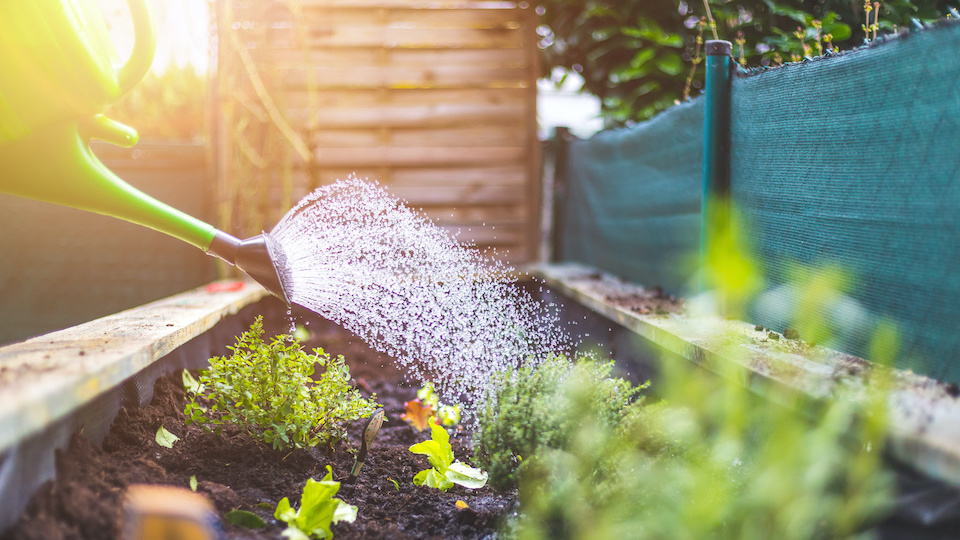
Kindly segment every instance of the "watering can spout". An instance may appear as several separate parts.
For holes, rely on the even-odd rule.
[[[281,299],[289,305],[289,298],[284,287],[280,269],[285,268],[283,252],[275,240],[267,232],[242,240],[221,231],[216,230],[212,241],[207,251],[210,255],[214,255],[237,267],[254,279],[270,292]]]

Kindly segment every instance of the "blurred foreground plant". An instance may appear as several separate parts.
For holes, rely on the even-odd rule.
[[[691,366],[665,363],[660,389],[664,400],[656,404],[631,408],[621,422],[611,423],[600,414],[593,382],[570,378],[565,386],[565,423],[577,428],[564,444],[539,447],[525,464],[520,484],[521,515],[514,524],[518,538],[675,538],[784,539],[845,538],[855,536],[888,506],[892,481],[881,465],[886,422],[883,391],[856,395],[840,395],[826,403],[813,404],[783,388],[776,388],[776,405],[740,386],[744,373],[730,372],[723,378]]]

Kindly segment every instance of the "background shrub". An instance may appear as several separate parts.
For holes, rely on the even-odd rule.
[[[635,399],[642,388],[633,387],[629,382],[610,376],[614,364],[585,358],[575,363],[563,356],[552,356],[538,366],[526,366],[503,373],[492,385],[495,390],[491,392],[478,414],[478,428],[475,435],[474,460],[489,473],[491,486],[501,490],[515,487],[522,471],[542,448],[564,448],[578,432],[580,419],[585,412],[577,409],[587,406],[594,421],[611,429],[620,424],[625,415],[641,406],[643,400]],[[575,384],[579,388],[589,389],[588,394],[581,399],[575,399],[568,390]]]

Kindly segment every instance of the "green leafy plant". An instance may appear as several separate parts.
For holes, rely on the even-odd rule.
[[[158,445],[168,448],[172,448],[173,446],[180,439],[177,436],[165,429],[165,427],[161,425],[156,432],[155,439]]]
[[[413,481],[415,485],[424,485],[445,491],[457,484],[470,489],[479,489],[487,483],[488,474],[477,468],[471,467],[459,461],[455,461],[452,447],[449,441],[449,433],[441,426],[431,419],[430,423],[432,439],[412,445],[409,449],[412,453],[426,455],[432,468],[421,471],[415,475]]]
[[[312,355],[304,352],[298,340],[287,335],[277,336],[268,342],[264,340],[262,317],[258,317],[249,330],[238,338],[230,356],[210,358],[210,369],[201,372],[198,381],[184,374],[184,382],[190,397],[184,412],[188,423],[200,424],[221,431],[223,423],[233,423],[243,428],[248,435],[276,449],[313,447],[322,444],[331,444],[346,437],[342,423],[370,416],[378,406],[375,402],[376,396],[366,400],[350,383],[350,374],[342,356],[332,357],[315,348]],[[314,376],[315,364],[322,370],[319,376]]]
[[[525,365],[513,371],[506,372],[493,382],[492,389],[478,415],[479,427],[475,434],[474,460],[489,472],[491,485],[500,490],[515,487],[523,468],[528,467],[540,448],[563,448],[579,429],[580,411],[576,410],[581,405],[572,401],[565,389],[573,381],[584,381],[592,390],[591,402],[597,409],[598,421],[608,427],[618,425],[622,418],[632,410],[642,406],[644,400],[637,395],[647,386],[634,387],[622,379],[611,376],[613,364],[585,358],[575,363],[563,356],[551,356],[537,366]]]
[[[561,448],[541,448],[520,481],[521,516],[515,524],[518,538],[660,538],[777,539],[846,538],[856,535],[890,503],[891,478],[882,468],[884,409],[883,395],[844,396],[815,407],[799,396],[777,388],[778,404],[772,404],[739,384],[744,374],[732,372],[721,378],[697,368],[664,361],[661,402],[634,409],[618,424],[610,425],[600,419],[590,386],[575,380],[565,389],[574,405],[570,410],[578,427]]]
[[[328,465],[326,474],[321,481],[308,479],[302,493],[300,507],[295,511],[286,497],[279,502],[274,514],[275,518],[286,523],[288,527],[281,535],[292,540],[307,540],[311,538],[329,539],[334,537],[330,526],[341,521],[352,522],[356,519],[358,508],[334,497],[340,489],[340,482],[332,481],[332,468]]]
[[[259,516],[249,511],[238,509],[234,509],[226,514],[225,516],[228,522],[234,525],[252,529],[257,529],[266,527],[266,522]]]
[[[541,25],[538,29],[544,76],[574,72],[583,77],[582,91],[600,97],[602,115],[611,127],[650,118],[679,100],[695,96],[703,81],[702,45],[704,39],[722,39],[736,43],[735,53],[747,66],[776,65],[788,60],[798,60],[839,47],[850,48],[877,37],[877,30],[888,32],[910,27],[912,18],[929,22],[945,15],[948,8],[957,6],[956,0],[885,0],[866,12],[864,2],[837,0],[807,2],[803,0],[710,0],[673,3],[642,0],[540,0],[536,3]],[[882,20],[876,15],[882,11]]]

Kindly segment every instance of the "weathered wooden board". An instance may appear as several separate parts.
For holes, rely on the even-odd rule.
[[[522,162],[526,156],[527,149],[523,147],[418,147],[404,148],[376,146],[367,148],[349,148],[343,147],[327,149],[320,148],[316,151],[317,161],[327,166],[341,168],[352,166],[364,168],[375,167],[388,167],[392,168],[407,167],[438,166],[446,167],[480,165],[491,162],[503,164]]]
[[[316,49],[305,49],[296,48],[272,50],[268,56],[278,69],[307,69],[312,66],[319,70],[327,68],[366,66],[415,67],[430,67],[439,65],[470,66],[481,68],[498,68],[502,67],[515,68],[529,66],[529,59],[522,50],[510,49],[467,49],[395,48]]]
[[[218,109],[223,111],[222,130],[240,133],[240,142],[224,139],[219,146],[221,185],[228,188],[237,177],[246,185],[222,192],[220,198],[235,217],[251,212],[280,216],[284,207],[313,188],[353,174],[378,180],[413,206],[443,215],[464,215],[464,209],[474,209],[469,220],[443,220],[446,226],[475,228],[474,240],[503,246],[510,242],[513,254],[533,255],[539,221],[539,142],[536,135],[537,21],[532,6],[515,2],[386,0],[310,0],[294,4],[222,0],[232,5],[232,19],[221,18],[220,27],[232,30],[219,62],[227,76],[219,77]],[[302,146],[297,153],[277,149],[291,142]],[[271,219],[245,219],[249,223],[268,223]],[[248,172],[231,174],[239,166]],[[507,222],[495,217],[510,214]],[[478,217],[488,211],[491,219]]]
[[[526,139],[524,131],[515,126],[505,125],[458,126],[442,127],[432,129],[417,128],[403,129],[363,128],[338,130],[330,129],[319,130],[312,133],[312,140],[317,147],[329,149],[357,147],[430,148],[481,147],[525,147]]]
[[[281,68],[276,72],[285,87],[290,89],[305,88],[312,84],[319,89],[349,88],[353,89],[372,88],[485,88],[493,86],[520,87],[526,82],[524,77],[528,70],[525,66],[474,66],[469,64],[451,65],[427,65],[421,66],[393,65],[365,65],[342,67],[316,66],[311,73],[302,68]]]
[[[945,386],[923,376],[873,365],[868,361],[822,347],[788,339],[769,340],[764,332],[756,332],[753,324],[719,317],[682,314],[639,314],[610,300],[642,292],[643,288],[603,274],[595,269],[573,264],[536,266],[530,269],[548,285],[590,309],[631,330],[662,348],[719,374],[742,373],[741,382],[774,402],[783,389],[788,389],[814,400],[834,399],[840,388],[856,392],[875,384],[886,384],[890,446],[897,457],[936,478],[960,485],[960,401],[950,396]],[[870,376],[874,370],[883,370],[889,377]],[[861,369],[850,371],[853,364]]]
[[[398,26],[426,28],[440,27],[469,28],[498,28],[515,29],[519,27],[514,6],[501,3],[499,6],[491,4],[470,6],[465,6],[460,9],[428,9],[418,6],[413,2],[401,3],[391,6],[376,6],[323,4],[315,2],[308,2],[303,4],[305,14],[311,23],[321,25],[325,24],[342,26],[375,24],[379,26]]]
[[[447,104],[452,105],[470,104],[511,105],[524,106],[530,90],[524,86],[511,87],[463,88],[443,88],[439,87],[421,88],[348,88],[320,89],[312,94],[303,88],[287,89],[283,95],[285,106],[291,111],[313,107],[319,107],[323,110],[330,108],[363,108],[382,105],[397,107]],[[234,91],[234,96],[243,91]]]
[[[440,104],[400,107],[391,105],[378,107],[352,108],[322,108],[309,117],[293,116],[295,124],[304,124],[311,120],[316,127],[322,129],[391,128],[404,129],[430,127],[453,127],[468,124],[479,125],[502,124],[514,125],[519,129],[523,129],[522,115],[525,111],[525,107],[518,104],[501,104],[470,103],[466,104]]]
[[[223,286],[219,292],[210,292],[206,287],[171,297],[66,329],[0,348],[0,451],[39,432],[50,424],[65,417],[136,374],[144,368],[188,341],[212,328],[220,319],[263,298],[267,293],[260,285],[243,281],[239,291]]]

